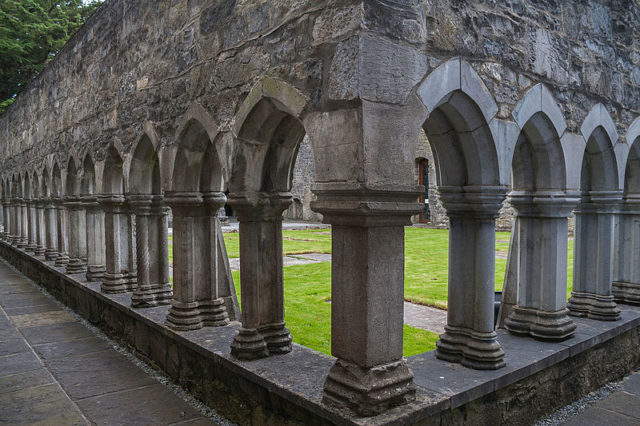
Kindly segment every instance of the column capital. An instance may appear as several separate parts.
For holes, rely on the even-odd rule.
[[[613,190],[611,191],[590,191],[583,193],[581,201],[575,213],[584,213],[607,214],[617,213],[623,208],[624,200],[624,195],[622,190]]]
[[[79,210],[84,208],[83,198],[77,195],[69,195],[71,196],[67,196],[63,197],[63,203],[66,208],[70,210]]]
[[[126,200],[123,194],[100,194],[96,197],[98,203],[102,206],[103,210],[113,213],[127,212],[128,210],[126,206]]]
[[[625,195],[621,209],[620,214],[635,215],[640,215],[640,194],[634,194],[630,193]]]
[[[507,186],[477,186],[442,186],[438,188],[440,199],[449,217],[471,217],[481,219],[495,219],[503,205],[507,192]]]
[[[373,186],[355,183],[315,184],[312,189],[317,198],[311,205],[313,210],[323,214],[323,222],[336,225],[359,226],[403,226],[411,224],[411,216],[418,214],[422,211],[423,207],[418,201],[418,197],[424,193],[424,186],[408,186],[404,187],[394,186]]]
[[[245,192],[229,194],[227,202],[238,214],[238,220],[241,222],[254,222],[282,220],[282,214],[293,202],[291,193],[287,192],[265,193],[267,192]]]
[[[566,218],[570,216],[574,208],[578,205],[580,198],[578,193],[562,191],[513,191],[508,195],[508,200],[517,211],[519,217],[546,218]]]
[[[163,201],[164,199],[163,195],[153,194],[128,194],[126,199],[136,215],[163,215],[167,213],[170,207],[165,206]]]

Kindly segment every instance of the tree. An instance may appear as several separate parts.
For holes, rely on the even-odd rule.
[[[103,0],[0,0],[0,115],[13,102],[15,98],[47,64],[96,9]]]

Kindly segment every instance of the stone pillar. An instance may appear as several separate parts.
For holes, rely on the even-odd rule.
[[[27,244],[25,247],[25,251],[31,252],[35,252],[37,245],[37,240],[36,205],[37,201],[33,199],[26,200],[27,216]]]
[[[20,199],[19,204],[19,238],[17,242],[17,247],[25,249],[28,243],[28,207],[26,199]]]
[[[171,207],[173,215],[173,240],[174,292],[166,324],[174,330],[189,330],[198,329],[204,326],[222,326],[230,323],[224,299],[219,296],[218,287],[220,268],[218,253],[217,234],[220,230],[217,217],[217,209],[224,204],[225,196],[221,193],[209,193],[204,196],[199,192],[173,192],[166,195],[165,201]]]
[[[47,198],[44,205],[45,217],[45,239],[46,243],[45,256],[46,260],[53,261],[57,259],[58,255],[58,244],[57,221],[57,210],[52,198]]]
[[[10,234],[9,231],[10,227],[9,222],[10,221],[9,214],[9,209],[10,199],[6,197],[2,199],[3,225],[3,231],[0,235],[0,239],[7,242]]]
[[[614,261],[613,282],[613,294],[617,303],[622,303],[636,305],[640,305],[640,194],[628,194],[625,199],[625,203],[617,218],[617,237],[615,240]]]
[[[447,325],[437,344],[436,357],[451,362],[458,362],[465,366],[477,369],[497,369],[505,366],[504,353],[499,344],[494,327],[495,255],[495,220],[506,196],[506,187],[480,187],[476,188],[440,187],[439,192],[450,221],[449,248],[449,269]]]
[[[35,209],[36,207],[36,247],[33,253],[38,256],[42,256],[45,255],[46,246],[45,235],[45,198],[41,198],[36,201]]]
[[[136,235],[136,219],[135,214],[128,203],[124,205],[128,208],[129,217],[127,221],[128,229],[127,235],[128,239],[128,252],[127,265],[129,288],[133,290],[137,287],[137,274]]]
[[[403,357],[404,227],[411,224],[411,216],[419,213],[423,207],[416,201],[422,191],[412,188],[405,191],[377,190],[355,186],[351,188],[344,185],[335,189],[329,184],[314,186],[314,192],[319,198],[312,205],[313,210],[323,214],[324,222],[332,225],[332,289],[331,324],[332,328],[331,349],[337,360],[331,369],[324,385],[323,402],[343,408],[351,409],[360,415],[373,415],[393,406],[413,400],[415,391],[412,372],[407,366]],[[242,299],[243,317],[246,308]]]
[[[56,257],[55,266],[65,266],[69,263],[68,246],[66,209],[62,198],[55,198],[54,201],[56,209],[57,229],[58,245],[57,243],[58,251],[58,256]]]
[[[284,302],[282,244],[282,215],[292,202],[291,193],[277,194],[257,193],[249,197],[231,194],[228,203],[237,212],[239,225],[242,325],[231,346],[231,354],[240,359],[254,359],[274,354],[290,353],[292,338],[289,331],[285,326],[284,315]]]
[[[518,303],[505,322],[505,328],[513,334],[527,335],[544,340],[560,341],[572,337],[577,325],[568,317],[568,311],[566,307],[568,243],[568,217],[580,198],[568,196],[562,192],[538,192],[534,193],[512,192],[509,200],[517,212],[519,240],[518,279]]]
[[[7,242],[7,243],[11,243],[12,239],[12,233],[13,233],[12,229],[13,209],[12,205],[14,201],[10,198],[6,198],[3,203],[4,221],[4,236],[3,240]]]
[[[574,274],[572,295],[568,303],[570,314],[576,316],[586,316],[593,319],[612,321],[620,319],[620,311],[617,307],[612,292],[612,282],[614,255],[614,233],[616,213],[620,210],[622,199],[622,191],[592,191],[583,200],[575,212]]]
[[[104,275],[106,269],[105,264],[105,234],[104,213],[99,205],[95,196],[84,196],[82,198],[86,220],[86,236],[87,270],[86,277],[89,282],[101,281]]]
[[[20,240],[21,226],[21,200],[18,198],[13,198],[11,205],[12,209],[11,220],[11,224],[12,233],[10,237],[10,243],[17,247]]]
[[[133,195],[126,197],[135,214],[137,273],[137,284],[132,296],[132,307],[147,307],[168,304],[173,296],[170,279],[169,268],[168,235],[168,207],[163,206],[162,195]]]
[[[120,293],[132,291],[136,288],[131,284],[130,268],[131,244],[130,240],[131,222],[131,215],[129,211],[129,207],[125,202],[124,196],[120,195],[100,195],[98,201],[104,210],[105,216],[104,220],[105,226],[105,251],[106,269],[103,277],[101,289],[106,293]]]
[[[68,197],[64,200],[67,211],[67,218],[69,242],[69,261],[66,267],[67,274],[83,274],[87,272],[87,251],[86,228],[86,219],[84,205],[80,197]]]

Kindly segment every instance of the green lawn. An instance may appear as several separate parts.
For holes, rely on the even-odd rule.
[[[331,266],[329,262],[315,264],[284,267],[285,319],[295,342],[330,355],[330,320]],[[446,309],[447,303],[448,247],[448,230],[421,228],[406,228],[405,239],[405,300]],[[331,238],[329,229],[283,232],[283,251],[285,255],[290,255],[314,252],[331,253]],[[409,356],[433,350],[438,336],[434,333],[404,325],[404,355]],[[239,233],[226,233],[224,237],[229,258],[239,257]],[[510,233],[500,231],[496,236],[496,253],[502,257],[506,257],[509,245]],[[501,290],[507,261],[496,256],[496,290]],[[573,258],[573,239],[569,241],[568,295],[571,290]],[[240,299],[240,280],[239,271],[234,271],[233,276],[237,291]],[[170,246],[170,254],[172,262],[172,251]]]
[[[331,295],[330,277],[331,263],[318,263],[316,264],[290,266],[284,268],[285,314],[285,320],[295,342],[326,354],[331,354],[331,306],[328,301]],[[405,356],[411,356],[435,349],[435,342],[438,338],[437,334],[405,325],[404,330],[403,352]],[[233,276],[237,292],[240,299],[240,278],[239,271],[234,271]]]

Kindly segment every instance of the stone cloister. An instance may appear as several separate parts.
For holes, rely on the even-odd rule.
[[[3,241],[79,283],[99,283],[100,300],[114,300],[124,294],[133,316],[156,311],[165,335],[178,336],[205,329],[225,345],[221,356],[241,366],[278,364],[298,350],[284,321],[282,215],[291,202],[291,176],[300,142],[307,135],[313,150],[315,175],[313,208],[332,229],[331,366],[310,399],[331,409],[346,409],[358,416],[380,415],[397,405],[426,403],[411,363],[403,357],[404,228],[422,208],[416,201],[423,190],[413,175],[414,151],[423,129],[433,150],[439,195],[450,221],[447,324],[434,352],[442,365],[462,364],[462,375],[486,374],[509,367],[508,352],[494,326],[495,218],[506,199],[516,210],[505,295],[503,328],[523,342],[535,339],[559,345],[582,331],[577,318],[621,322],[621,306],[640,304],[640,83],[631,76],[640,73],[639,8],[590,4],[579,10],[545,10],[527,1],[516,13],[501,5],[484,24],[481,2],[469,2],[461,12],[447,2],[377,0],[373,1],[175,2],[152,6],[124,0],[108,0],[0,119]],[[239,214],[241,305],[240,311],[217,211],[227,203]],[[591,59],[577,55],[565,64],[562,53],[571,44],[574,53],[586,49],[575,33],[592,42],[613,52],[599,62],[604,76],[597,84],[590,83]],[[568,217],[576,215],[573,291],[567,303]],[[173,275],[170,275],[168,213],[172,212]],[[443,10],[474,22],[465,29],[461,20],[443,18]],[[567,25],[550,32],[543,25],[553,18]],[[630,33],[636,58],[621,47]],[[487,45],[501,46],[503,61],[488,50]],[[528,26],[532,39],[515,26],[514,20]],[[450,28],[473,37],[470,41]],[[516,58],[524,51],[529,60]]]

